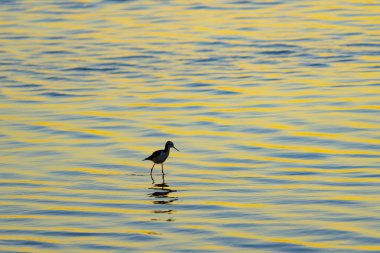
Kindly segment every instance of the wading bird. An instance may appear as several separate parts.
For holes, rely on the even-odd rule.
[[[143,161],[148,160],[152,161],[154,163],[151,169],[150,174],[152,174],[153,169],[156,164],[161,164],[162,172],[162,174],[164,174],[163,169],[163,164],[166,160],[168,157],[170,152],[170,148],[173,148],[179,151],[174,145],[173,142],[169,141],[167,141],[165,145],[165,149],[163,150],[158,150],[152,153],[152,155],[151,155],[143,160]]]

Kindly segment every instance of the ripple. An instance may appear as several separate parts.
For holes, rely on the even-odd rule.
[[[379,41],[376,37],[376,5],[349,3],[328,9],[329,1],[294,2],[233,0],[220,2],[179,2],[167,1],[143,2],[131,0],[53,2],[45,4],[35,1],[29,5],[22,1],[5,1],[0,12],[3,19],[0,36],[3,40],[0,56],[2,107],[0,181],[0,212],[4,226],[0,230],[2,252],[59,250],[67,252],[94,251],[125,252],[129,251],[196,252],[304,252],[359,253],[379,250],[378,229],[380,136],[378,76]],[[168,141],[173,140],[182,152],[173,151],[165,163],[163,176],[159,167],[150,175],[151,164],[140,161]]]
[[[43,230],[14,230],[8,229],[0,232],[4,234],[8,233],[11,234],[15,233],[28,234],[32,232],[39,235],[50,236],[74,237],[97,237],[101,236],[108,237],[118,237],[126,239],[129,239],[137,241],[142,241],[146,240],[147,241],[156,240],[156,238],[152,236],[139,234],[135,233],[124,233],[102,232],[87,232],[65,231]]]
[[[212,84],[200,83],[190,83],[183,86],[194,88],[201,87],[206,87],[213,86]]]
[[[112,71],[119,69],[114,67],[112,68],[102,68],[86,67],[77,67],[73,68],[65,69],[65,71],[74,71],[87,72],[85,73],[93,71],[95,72]]]
[[[42,93],[40,94],[46,96],[51,97],[72,97],[77,96],[77,95],[65,93],[59,92],[44,92],[46,93]]]
[[[31,211],[26,214],[31,214],[51,216],[72,216],[89,217],[93,216],[98,217],[102,217],[103,215],[112,216],[119,216],[121,215],[114,212],[97,212],[93,211],[89,212],[83,211],[63,210],[40,210],[36,211]],[[84,236],[91,235],[91,233],[75,233],[75,236]]]
[[[28,240],[0,240],[0,243],[4,245],[12,245],[23,246],[27,246],[43,248],[59,248],[59,245],[52,243],[44,242],[40,241]]]
[[[272,51],[265,51],[261,52],[261,54],[270,55],[286,55],[295,53],[295,51],[289,50],[274,50]]]
[[[7,85],[4,87],[15,88],[39,88],[43,86],[36,84],[20,84],[18,85]]]
[[[295,152],[280,152],[278,153],[273,154],[270,156],[279,157],[287,158],[300,159],[324,159],[328,157],[326,154],[316,153]]]

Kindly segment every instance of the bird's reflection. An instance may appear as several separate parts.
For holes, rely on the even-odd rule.
[[[160,183],[156,183],[155,179],[154,178],[152,174],[151,176],[152,182],[152,186],[148,188],[154,192],[148,194],[148,196],[154,198],[153,200],[153,204],[157,205],[161,208],[155,208],[157,209],[153,211],[153,213],[160,214],[173,214],[174,210],[170,208],[168,208],[172,203],[178,200],[178,197],[174,196],[171,195],[177,191],[170,188],[170,187],[165,181],[165,176],[166,175],[162,174]],[[157,219],[155,218],[151,220],[157,220],[174,221],[174,219],[173,218],[163,219]]]

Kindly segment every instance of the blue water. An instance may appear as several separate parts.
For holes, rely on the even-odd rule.
[[[380,45],[379,2],[283,1],[106,1],[0,1],[0,97],[1,101],[0,146],[0,252],[297,252],[349,253],[380,252],[380,102]],[[162,176],[160,165],[149,175],[152,164],[141,160],[162,147],[170,139],[181,152],[171,151]]]

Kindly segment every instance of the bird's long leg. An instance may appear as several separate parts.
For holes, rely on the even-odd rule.
[[[150,174],[152,182],[152,184],[155,184],[154,178],[153,178],[152,174]]]
[[[154,163],[151,169],[150,174],[152,174],[153,169],[155,165],[155,163]]]
[[[161,164],[162,170],[162,174],[164,174],[163,169],[163,163]]]

